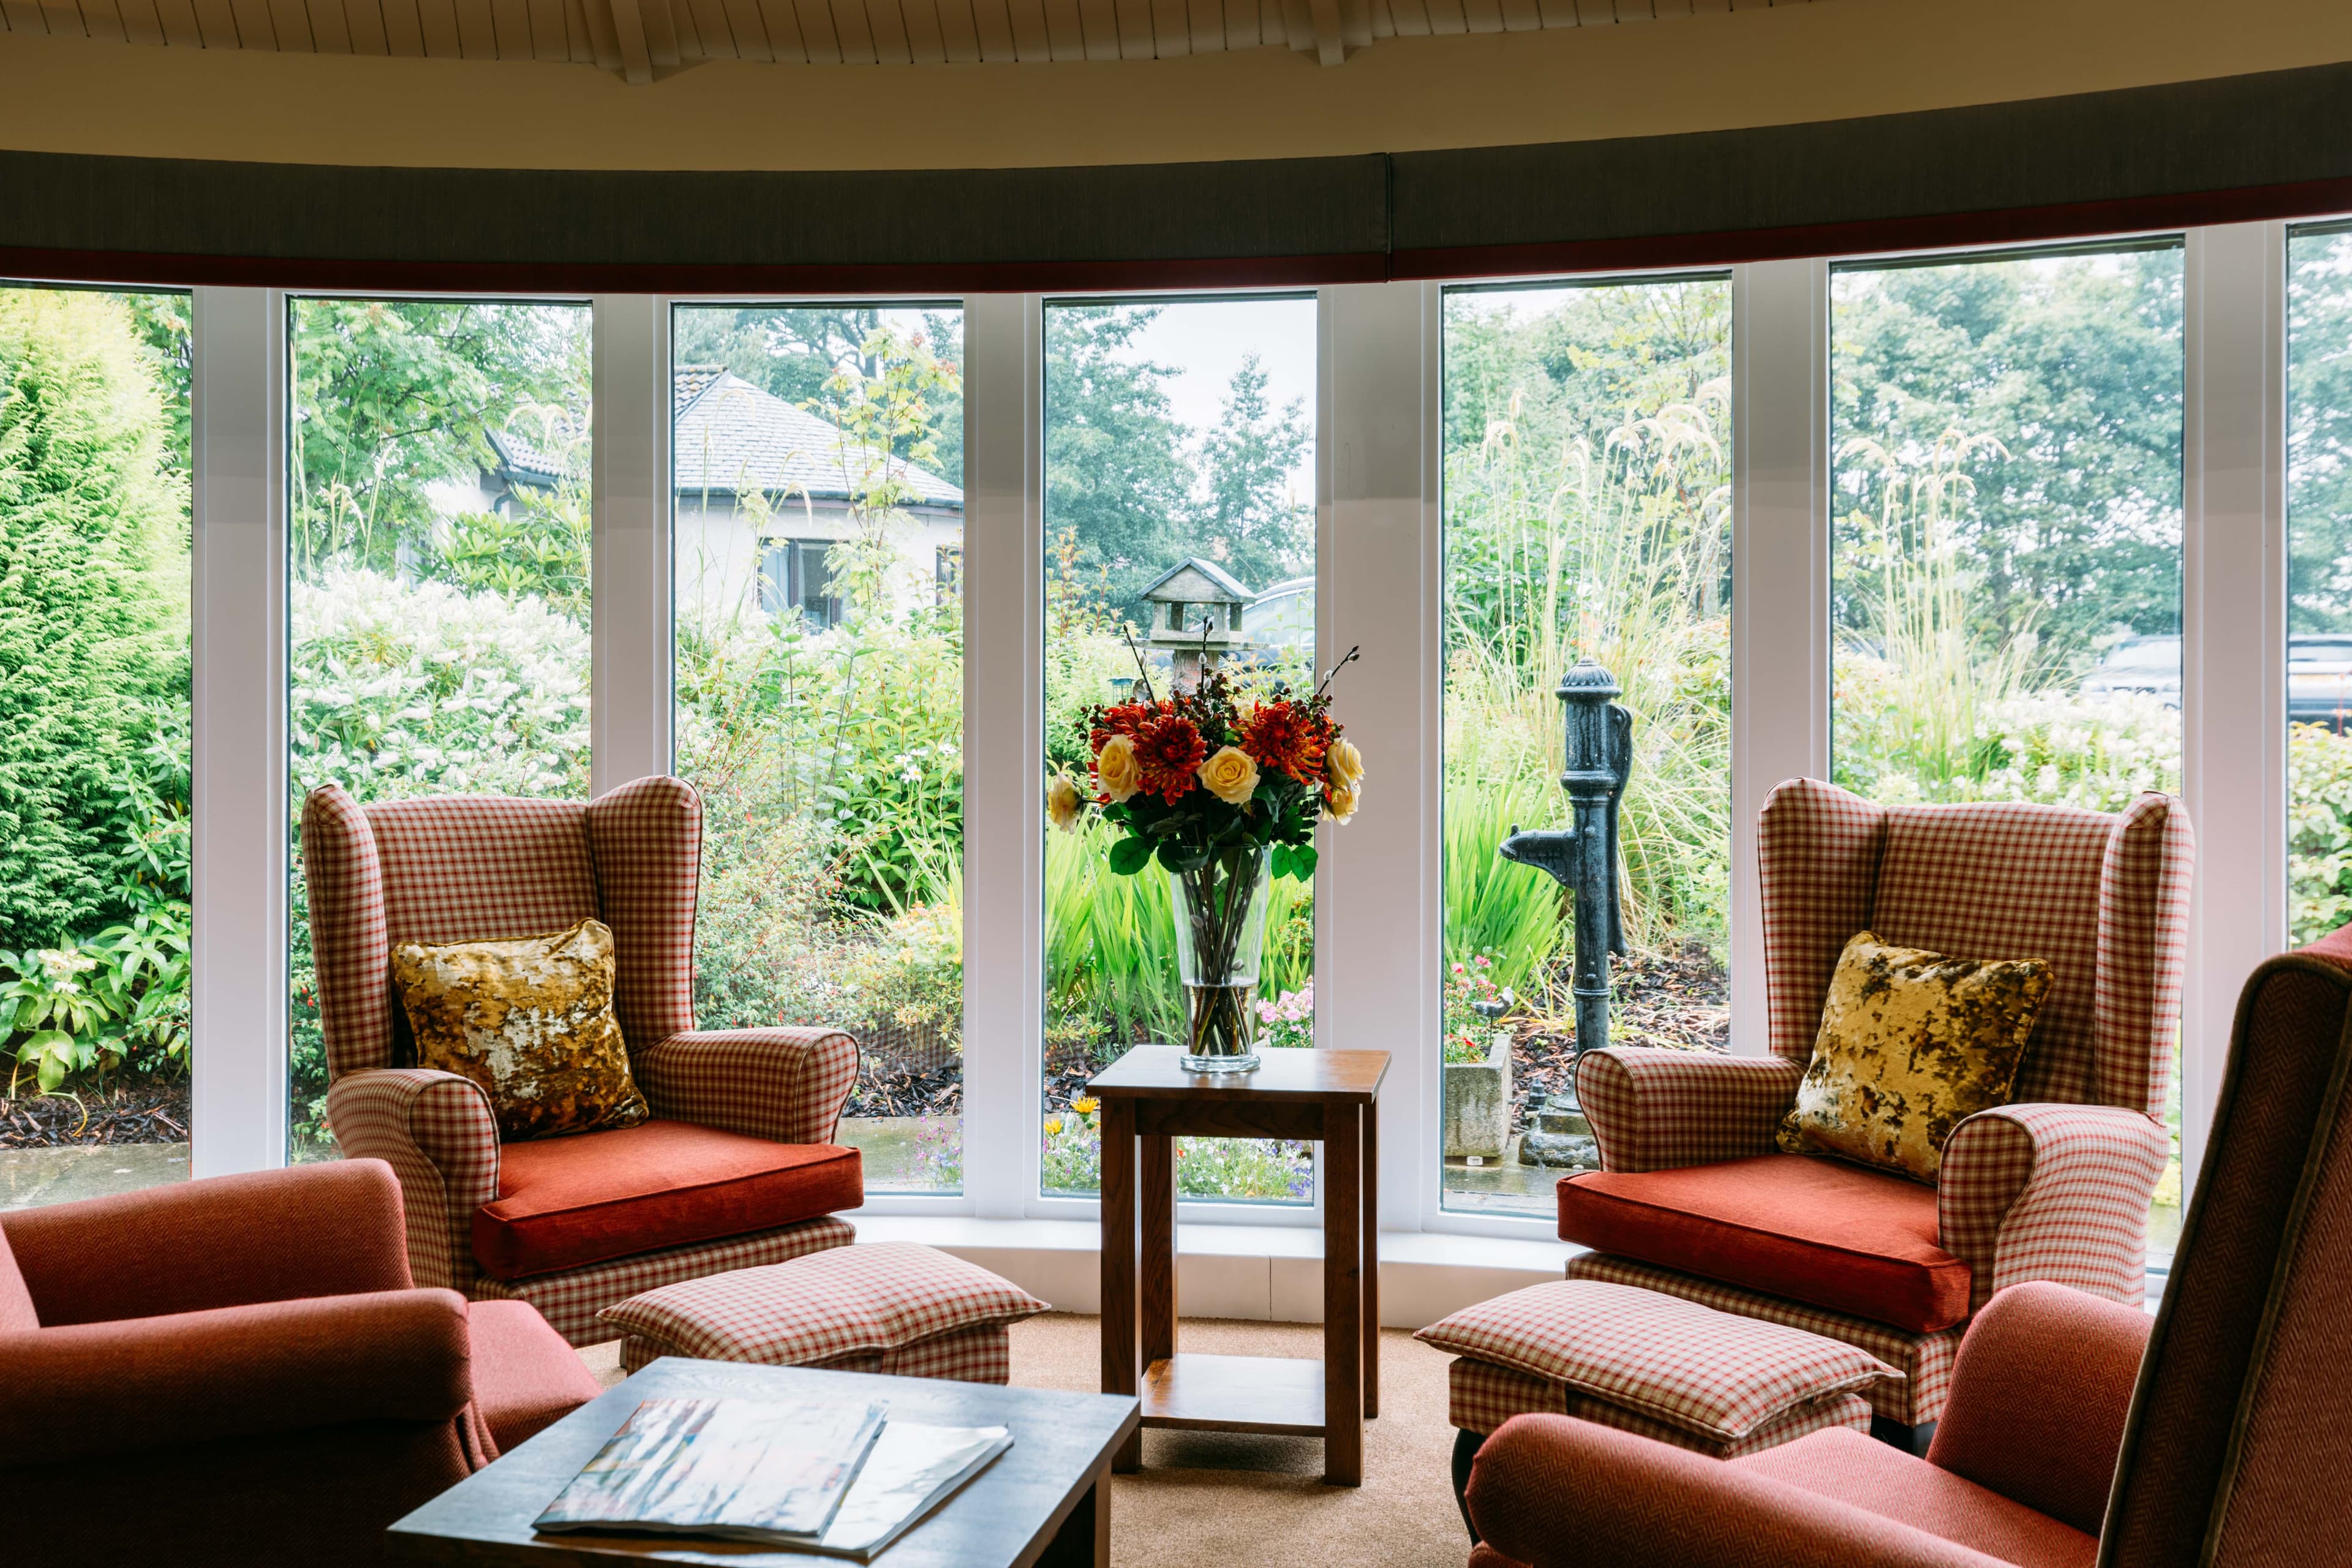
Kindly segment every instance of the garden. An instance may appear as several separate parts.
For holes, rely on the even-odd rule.
[[[1633,953],[1620,962],[1616,1038],[1717,1050],[1727,1042],[1732,573],[1729,286],[1696,279],[1645,285],[1448,292],[1444,330],[1444,956],[1509,995],[1517,1103],[1560,1087],[1573,1047],[1563,908],[1549,881],[1495,856],[1508,827],[1559,825],[1558,677],[1580,658],[1611,668],[1636,722],[1621,866]],[[2086,695],[2085,681],[2126,638],[2178,634],[2180,484],[2179,257],[2154,250],[1836,273],[1832,306],[1834,773],[1878,800],[2021,799],[2116,808],[2139,789],[2179,787],[2179,710],[2162,694]],[[677,764],[709,800],[696,997],[705,1025],[841,1021],[870,1045],[851,1113],[903,1129],[903,1184],[938,1190],[961,1180],[962,645],[958,595],[884,592],[908,468],[961,477],[960,332],[953,312],[730,309],[680,312],[680,361],[719,365],[845,432],[854,529],[829,553],[843,616],[678,616]],[[183,296],[0,289],[0,1021],[8,1075],[0,1144],[185,1140],[189,970],[188,326]],[[588,312],[572,306],[304,300],[292,318],[291,801],[329,777],[366,798],[464,790],[577,796],[588,787]],[[1082,763],[1078,713],[1133,680],[1140,588],[1187,554],[1216,560],[1254,590],[1315,573],[1312,520],[1288,479],[1311,450],[1313,418],[1252,364],[1227,376],[1214,414],[1186,418],[1170,399],[1178,372],[1142,349],[1152,307],[1056,307],[1047,332],[1047,770]],[[1174,1038],[1183,1016],[1167,879],[1111,873],[1098,825],[1047,837],[1043,1186],[1083,1194],[1098,1181],[1098,1112],[1083,1082],[1133,1041]],[[2352,628],[2352,256],[2339,236],[2294,252],[2290,630]],[[2302,724],[2290,731],[2290,931],[2297,941],[2352,919],[2352,740]],[[1276,881],[1257,1007],[1264,1047],[1312,1042],[1315,921],[1310,883]],[[1296,1202],[1312,1183],[1304,1150],[1198,1141],[1179,1172],[1190,1194]],[[291,887],[292,1126],[301,1150],[329,1152],[299,864]],[[1303,649],[1270,647],[1232,672],[1257,689],[1310,678]],[[491,486],[513,435],[551,461],[544,485]],[[1431,1024],[1456,1057],[1479,1042],[1458,1008]],[[772,533],[803,501],[779,496]]]

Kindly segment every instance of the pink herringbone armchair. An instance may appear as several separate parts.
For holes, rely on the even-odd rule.
[[[290,1568],[382,1561],[386,1527],[598,1394],[597,1379],[530,1306],[506,1301],[467,1302],[449,1290],[415,1288],[404,1252],[402,1191],[382,1163],[355,1161],[202,1180],[0,1215],[0,1485],[40,1506],[11,1520],[5,1560],[17,1568],[165,1562],[192,1568]]]
[[[1872,1391],[1876,1415],[1907,1427],[1936,1421],[1969,1319],[2000,1289],[2048,1279],[2132,1306],[2143,1300],[2147,1209],[2169,1152],[2164,1111],[2179,1022],[2193,846],[2186,811],[2169,796],[2144,794],[2122,814],[2016,804],[1881,807],[1818,780],[1798,779],[1777,787],[1759,817],[1759,852],[1770,1055],[1741,1058],[1635,1047],[1597,1050],[1582,1060],[1578,1085],[1604,1168],[1559,1184],[1559,1236],[1595,1249],[1570,1260],[1570,1276],[1640,1286],[1853,1342],[1907,1374]],[[1952,1132],[1934,1186],[1826,1158],[1775,1152],[1773,1136],[1810,1059],[1834,963],[1848,939],[1867,929],[1886,942],[1977,958],[2045,958],[2056,973],[2020,1069],[2014,1103],[1969,1118]]]
[[[404,1190],[410,1266],[419,1284],[530,1302],[575,1345],[612,1337],[595,1314],[631,1294],[690,1278],[779,1261],[854,1240],[854,1228],[832,1212],[863,1203],[860,1154],[831,1142],[857,1070],[857,1045],[845,1032],[820,1027],[697,1032],[692,1013],[693,944],[701,827],[700,798],[676,778],[650,776],[587,803],[450,795],[362,806],[335,785],[313,790],[304,805],[302,843],[330,1086],[327,1120],[343,1153],[390,1163]],[[557,931],[591,916],[611,927],[617,951],[615,1006],[636,1081],[654,1114],[636,1127],[503,1144],[487,1095],[467,1078],[415,1068],[407,1023],[390,980],[392,945],[514,937]]]

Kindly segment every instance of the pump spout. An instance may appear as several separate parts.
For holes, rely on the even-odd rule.
[[[1515,822],[1498,849],[1503,859],[1541,869],[1567,887],[1573,887],[1580,851],[1578,830],[1573,826],[1560,829],[1521,831]]]

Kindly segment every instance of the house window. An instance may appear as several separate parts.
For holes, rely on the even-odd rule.
[[[939,546],[935,552],[934,578],[937,602],[943,606],[961,597],[963,576],[963,548],[961,544]]]
[[[761,608],[771,616],[796,610],[811,627],[820,629],[842,623],[843,603],[834,590],[834,574],[827,559],[835,542],[827,540],[790,540],[765,546],[760,588]]]
[[[868,1193],[955,1194],[963,1183],[963,660],[960,600],[936,593],[934,562],[961,546],[961,309],[849,306],[679,306],[673,311],[675,770],[703,795],[706,834],[697,924],[696,1016],[703,1028],[832,1025],[857,1037],[862,1062],[836,1140],[861,1149]],[[791,536],[813,520],[829,537]]]
[[[1633,716],[1631,765],[1620,808],[1624,954],[1612,962],[1613,1043],[1727,1049],[1731,721],[1731,288],[1726,278],[1447,291],[1444,314],[1444,938],[1439,1014],[1443,1205],[1452,1210],[1550,1216],[1560,1175],[1598,1160],[1574,1095],[1574,900],[1549,873],[1498,857],[1512,828],[1565,829],[1574,818],[1563,788],[1562,674],[1584,660],[1606,669]]]
[[[323,1118],[327,1079],[299,838],[302,799],[315,785],[338,784],[362,803],[446,794],[584,798],[589,791],[591,584],[591,310],[586,305],[445,300],[296,299],[289,303],[291,384],[288,419],[289,910],[289,1153],[296,1160],[334,1157]]]
[[[1314,687],[1316,300],[1311,297],[1151,302],[1055,301],[1045,305],[1045,772],[1084,781],[1090,763],[1086,711],[1219,670],[1244,700],[1281,685]],[[1100,1184],[1099,1110],[1083,1093],[1087,1079],[1139,1044],[1182,1044],[1187,1029],[1185,994],[1177,978],[1174,878],[1156,864],[1123,876],[1110,868],[1117,830],[1089,809],[1066,831],[1048,831],[1044,864],[1046,971],[1041,1191],[1090,1196]],[[1314,1045],[1315,884],[1282,876],[1268,889],[1255,1000],[1260,1051]],[[1178,1139],[1177,1185],[1186,1198],[1291,1205],[1312,1201],[1313,1168],[1308,1145],[1249,1140]],[[1278,635],[1247,636],[1247,606],[1281,590]]]

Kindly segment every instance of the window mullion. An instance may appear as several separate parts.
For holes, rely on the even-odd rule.
[[[287,1142],[287,869],[286,462],[284,427],[288,370],[285,294],[272,289],[197,288],[193,300],[193,786],[192,1173],[199,1177],[269,1168],[284,1163]]]
[[[2189,230],[2185,256],[2183,791],[2200,843],[2182,1034],[2182,1170],[2184,1192],[2193,1187],[2227,1053],[2239,991],[2252,967],[2284,946],[2286,913],[2285,605],[2285,237],[2283,224],[2253,223]]]
[[[1760,900],[1757,886],[1756,820],[1766,797],[1776,784],[1793,776],[1830,777],[1830,717],[1828,269],[1823,260],[1802,259],[1740,265],[1733,274],[1733,477],[1732,879],[1732,1051],[1759,1056],[1768,1051]]]
[[[668,300],[649,294],[594,297],[592,524],[592,796],[639,777],[672,772],[672,636],[669,459],[671,416]]]
[[[1034,295],[974,295],[965,303],[966,512],[965,516],[964,968],[964,1192],[977,1214],[991,1217],[1020,1217],[1036,1194],[1043,975],[1042,888],[1044,748],[1041,301]]]
[[[1426,311],[1435,310],[1435,287],[1402,283],[1331,286],[1320,291],[1328,372],[1318,453],[1324,493],[1317,622],[1325,667],[1355,646],[1361,656],[1336,682],[1334,710],[1367,758],[1369,786],[1354,821],[1321,832],[1328,854],[1318,879],[1317,1018],[1324,1047],[1387,1049],[1393,1057],[1380,1097],[1381,1219],[1389,1228],[1416,1227],[1436,1207],[1436,1005],[1438,885],[1434,873],[1439,804],[1438,684],[1442,657],[1437,622],[1436,542],[1427,459],[1435,400],[1425,396]]]

